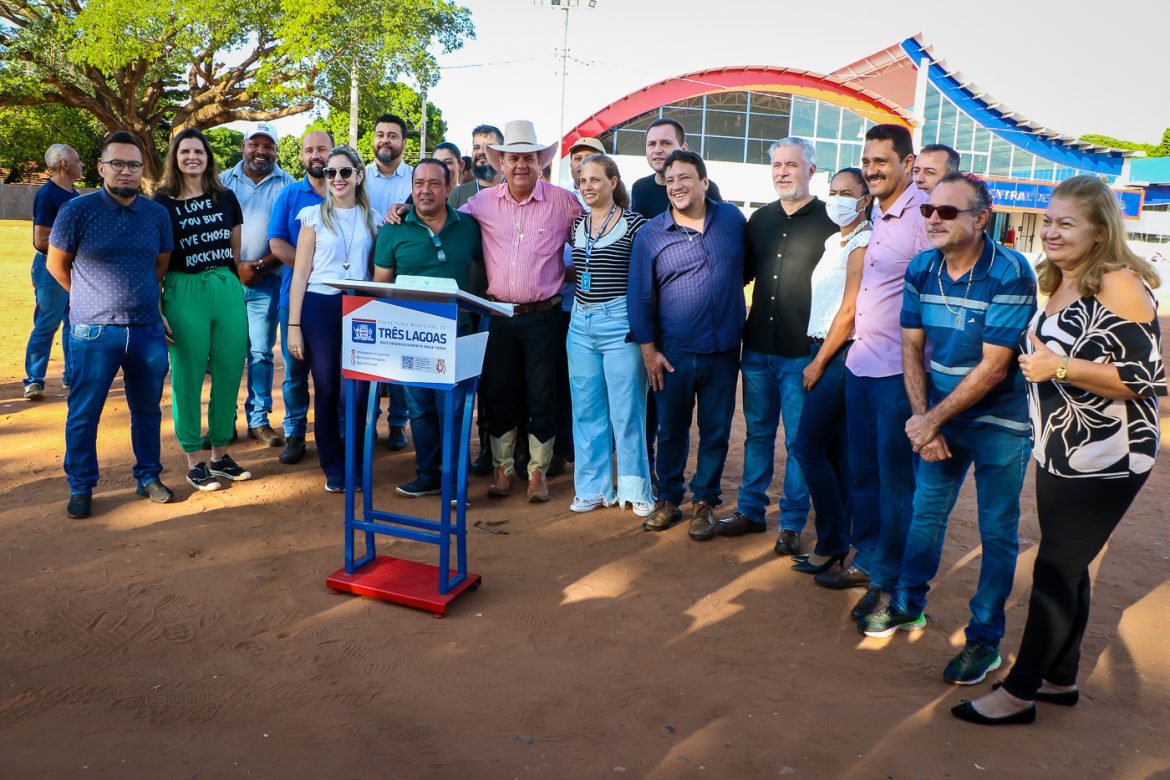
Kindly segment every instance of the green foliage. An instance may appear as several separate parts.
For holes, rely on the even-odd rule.
[[[236,165],[242,158],[241,146],[243,139],[243,132],[226,128],[216,128],[204,132],[212,148],[218,168],[221,172],[228,170]]]
[[[278,164],[285,171],[296,178],[302,178],[305,174],[304,168],[300,160],[301,138],[285,135],[278,141]]]
[[[420,94],[407,85],[397,81],[377,81],[373,83],[362,83],[359,79],[358,151],[367,163],[373,160],[373,132],[376,118],[385,113],[393,113],[403,118],[409,126],[403,157],[410,165],[418,160],[420,145],[418,134],[420,129],[422,101]],[[337,143],[347,142],[349,130],[349,87],[347,82],[336,87],[337,97],[329,96],[327,104],[332,108],[325,116],[319,116],[308,128],[330,131]],[[432,103],[428,103],[427,120],[427,147],[430,152],[444,139],[447,127],[440,109]]]
[[[1166,128],[1162,136],[1161,143],[1157,145],[1127,141],[1103,135],[1093,134],[1081,136],[1079,140],[1091,143],[1119,149],[1145,151],[1147,157],[1170,157],[1170,128]]]
[[[0,107],[0,168],[11,170],[8,181],[16,181],[31,173],[44,172],[44,153],[53,143],[62,143],[76,149],[84,164],[83,182],[92,186],[98,182],[96,165],[103,129],[85,112],[56,105]]]

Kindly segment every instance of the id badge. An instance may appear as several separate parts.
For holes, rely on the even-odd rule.
[[[587,271],[581,273],[579,285],[581,290],[584,292],[589,292],[591,288],[591,273]]]

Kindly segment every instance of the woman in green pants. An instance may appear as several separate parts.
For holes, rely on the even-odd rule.
[[[221,184],[209,143],[200,131],[190,128],[175,135],[167,155],[164,176],[153,198],[167,209],[171,217],[175,246],[164,282],[161,307],[167,331],[171,367],[172,407],[176,435],[185,453],[188,467],[187,482],[200,491],[220,489],[216,476],[234,482],[252,477],[232,459],[226,450],[233,432],[236,404],[247,350],[247,326],[243,292],[237,276],[242,215],[236,196]],[[210,364],[211,386],[208,421],[213,456],[209,465],[202,458],[201,397],[204,377]]]

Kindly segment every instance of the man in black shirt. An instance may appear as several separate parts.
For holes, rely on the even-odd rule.
[[[631,187],[631,210],[641,214],[648,220],[668,210],[671,205],[666,192],[664,172],[666,158],[675,150],[688,150],[684,128],[677,120],[662,118],[651,123],[646,133],[646,159],[654,173],[638,180]],[[713,181],[708,180],[707,198],[718,201],[723,201],[718,188]]]
[[[735,512],[721,520],[713,532],[731,537],[766,530],[767,491],[773,476],[775,439],[778,424],[782,418],[787,455],[780,508],[780,535],[775,547],[776,554],[789,555],[799,553],[800,538],[810,507],[809,490],[792,452],[804,400],[803,371],[810,361],[809,323],[812,273],[824,252],[827,239],[839,229],[827,214],[825,204],[809,194],[809,181],[816,170],[814,146],[806,139],[791,137],[776,142],[771,149],[772,178],[780,199],[757,210],[748,222],[746,234],[745,281],[755,280],[751,309],[744,328],[742,369],[743,383],[743,412],[746,427],[744,469]]]

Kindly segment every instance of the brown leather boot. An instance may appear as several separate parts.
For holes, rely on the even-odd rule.
[[[693,513],[688,534],[691,539],[697,541],[707,541],[714,537],[718,523],[714,517],[714,506],[704,501],[694,501],[693,506]]]
[[[515,479],[515,473],[508,474],[503,466],[496,468],[493,481],[488,490],[488,496],[497,498],[509,496]]]
[[[548,501],[550,497],[545,477],[540,469],[534,469],[529,477],[527,491],[527,498],[530,503],[539,503]]]

